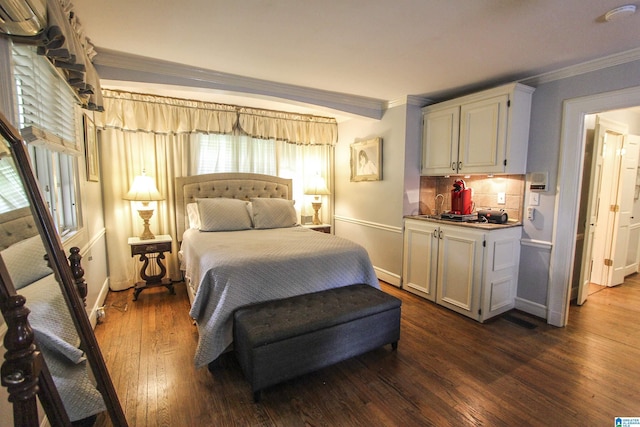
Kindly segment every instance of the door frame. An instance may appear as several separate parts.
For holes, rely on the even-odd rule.
[[[556,326],[566,326],[568,320],[576,242],[575,237],[577,231],[580,191],[583,168],[584,152],[584,119],[587,114],[595,114],[603,111],[633,107],[640,105],[640,86],[615,91],[565,100],[563,104],[563,113],[561,129],[560,154],[554,214],[554,224],[547,296],[547,323]]]

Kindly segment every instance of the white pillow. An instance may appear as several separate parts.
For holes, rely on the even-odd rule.
[[[16,289],[20,289],[48,275],[53,273],[44,258],[46,251],[43,245],[40,235],[36,235],[16,243],[3,250],[0,255],[6,265],[10,276]]]
[[[226,198],[211,198],[207,199],[196,199],[198,206],[200,221],[200,231],[232,231],[250,229],[252,225],[247,206],[248,202],[243,200]]]
[[[293,200],[273,198],[252,198],[253,224],[255,229],[265,229],[291,227],[297,225],[296,214]]]
[[[187,203],[187,212],[189,224],[189,229],[200,229],[200,218],[198,208],[198,204],[194,202],[195,203]]]

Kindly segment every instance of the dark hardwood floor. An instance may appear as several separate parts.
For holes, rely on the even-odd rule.
[[[232,354],[222,358],[220,368],[212,374],[205,369],[195,370],[192,360],[197,341],[197,332],[188,315],[188,301],[184,284],[177,284],[174,297],[163,288],[145,290],[134,303],[131,291],[109,294],[106,303],[106,319],[95,328],[97,336],[130,426],[544,426],[613,426],[615,416],[640,416],[640,278],[636,274],[619,287],[604,289],[590,296],[585,306],[571,306],[569,324],[566,328],[555,328],[536,318],[518,312],[480,324],[384,283],[382,289],[403,299],[401,338],[396,352],[388,346],[319,371],[265,390],[260,404],[253,403],[251,390]],[[97,425],[110,425],[102,416]]]

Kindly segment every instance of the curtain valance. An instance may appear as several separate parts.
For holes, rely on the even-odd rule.
[[[335,119],[315,116],[240,107],[239,112],[239,127],[246,133],[255,138],[275,139],[303,145],[335,145],[337,141],[337,123]]]
[[[165,134],[174,134],[198,132],[228,134],[232,132],[237,122],[237,112],[236,107],[227,105],[133,93],[119,91],[103,90],[103,98],[105,109],[102,120],[102,126],[129,131],[138,131]]]
[[[84,108],[101,111],[103,107],[102,102],[99,77],[92,63],[96,53],[91,42],[87,39],[69,0],[38,0],[33,2],[34,13],[38,17],[34,22],[0,25],[0,32],[11,38],[17,43],[36,45],[38,54],[46,56],[61,72],[77,95]],[[0,9],[20,15],[22,4],[4,0],[0,0]],[[28,15],[27,11],[21,11]],[[5,23],[1,18],[0,22]]]
[[[199,101],[172,98],[110,90],[103,90],[103,98],[105,110],[100,125],[107,128],[115,128],[130,131],[139,131],[165,134],[198,132],[207,133],[230,134],[237,130],[255,138],[274,139],[302,145],[334,145],[337,141],[337,123],[335,119],[330,118],[242,107]]]

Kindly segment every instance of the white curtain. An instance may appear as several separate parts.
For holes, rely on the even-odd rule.
[[[332,119],[268,111],[264,111],[266,118],[258,119],[261,110],[250,110],[248,116],[254,118],[243,122],[253,131],[267,134],[267,138],[256,138],[255,134],[248,134],[239,124],[246,109],[240,107],[106,90],[103,94],[105,111],[96,118],[96,124],[101,129],[99,142],[102,173],[110,283],[111,290],[122,290],[133,286],[139,277],[140,262],[132,257],[127,241],[129,237],[141,235],[143,222],[130,202],[123,199],[135,177],[144,171],[155,180],[158,189],[165,200],[159,201],[149,225],[154,235],[170,235],[174,241],[172,254],[165,254],[169,277],[173,280],[181,280],[177,255],[180,236],[176,236],[175,213],[175,178],[202,173],[230,171],[262,173],[294,179],[293,195],[298,211],[305,215],[311,215],[310,196],[304,196],[304,186],[315,174],[321,173],[331,190],[333,144],[337,141],[337,123]],[[323,217],[329,222],[330,200],[326,199],[322,211]],[[203,157],[202,147],[209,149]]]
[[[141,132],[128,132],[117,129],[105,129],[101,131],[100,148],[100,156],[102,160],[102,183],[105,211],[105,220],[109,266],[110,286],[111,290],[122,290],[133,286],[139,279],[140,262],[132,257],[127,241],[130,236],[139,236],[143,229],[143,222],[131,202],[123,199],[135,177],[144,171],[155,180],[158,189],[165,199],[156,203],[156,209],[150,221],[150,228],[155,235],[170,235],[173,239],[173,250],[171,254],[165,254],[165,264],[172,280],[181,280],[181,275],[179,269],[177,255],[178,250],[175,221],[175,202],[174,183],[175,177],[189,175],[189,134],[172,134],[166,135]]]
[[[254,138],[244,135],[200,135],[192,139],[191,151],[193,170],[198,174],[228,172],[244,172],[266,174],[292,179],[293,185],[293,191],[292,198],[296,201],[295,206],[299,215],[309,216],[313,214],[311,203],[313,196],[308,196],[303,193],[305,189],[317,173],[325,178],[328,188],[332,189],[332,166],[333,145],[302,145],[292,144],[281,141]],[[331,202],[330,198],[325,198],[320,216],[330,223],[330,212]]]

